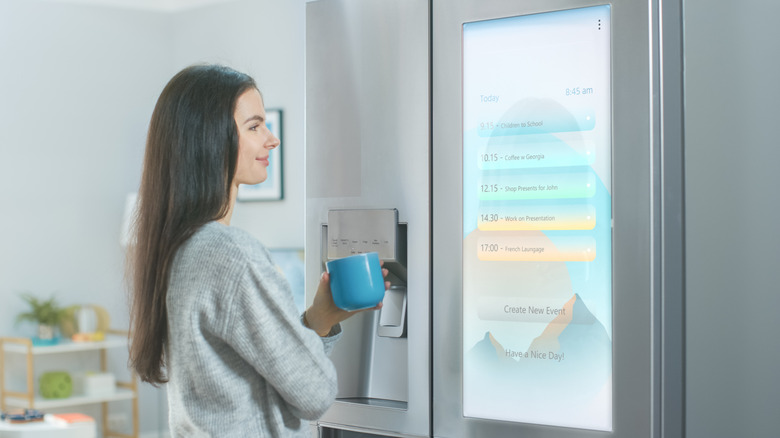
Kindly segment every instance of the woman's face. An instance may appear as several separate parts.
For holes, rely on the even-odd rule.
[[[233,183],[236,187],[240,184],[254,185],[266,181],[269,154],[271,150],[279,145],[280,141],[270,132],[265,123],[266,115],[262,98],[258,90],[250,89],[245,92],[238,98],[234,115],[238,133],[238,159],[235,177]]]

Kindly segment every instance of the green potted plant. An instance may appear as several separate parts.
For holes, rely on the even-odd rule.
[[[24,294],[20,297],[30,305],[30,311],[19,314],[16,318],[16,323],[23,321],[30,321],[38,324],[37,329],[37,337],[33,338],[34,343],[48,345],[58,343],[57,333],[57,329],[67,314],[67,310],[59,305],[54,297],[47,300],[41,300],[30,294]]]

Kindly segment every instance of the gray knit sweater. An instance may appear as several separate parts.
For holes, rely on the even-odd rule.
[[[169,411],[169,423],[173,437],[304,437],[310,434],[307,420],[317,420],[334,401],[337,389],[335,367],[327,356],[341,334],[323,338],[302,325],[288,283],[272,262],[268,251],[253,237],[239,229],[212,222],[199,229],[178,251],[173,263],[167,296],[168,342],[166,347]]]

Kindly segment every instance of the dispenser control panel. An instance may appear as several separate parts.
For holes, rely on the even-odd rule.
[[[394,209],[345,209],[343,210],[329,210],[328,215],[327,240],[327,258],[331,260],[362,253],[377,252],[380,259],[388,261],[397,260],[398,211]]]

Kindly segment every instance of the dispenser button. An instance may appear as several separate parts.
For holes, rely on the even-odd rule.
[[[405,310],[406,298],[405,288],[396,288],[394,287],[387,291],[383,300],[383,306],[380,312],[380,326],[398,327],[402,325]]]

